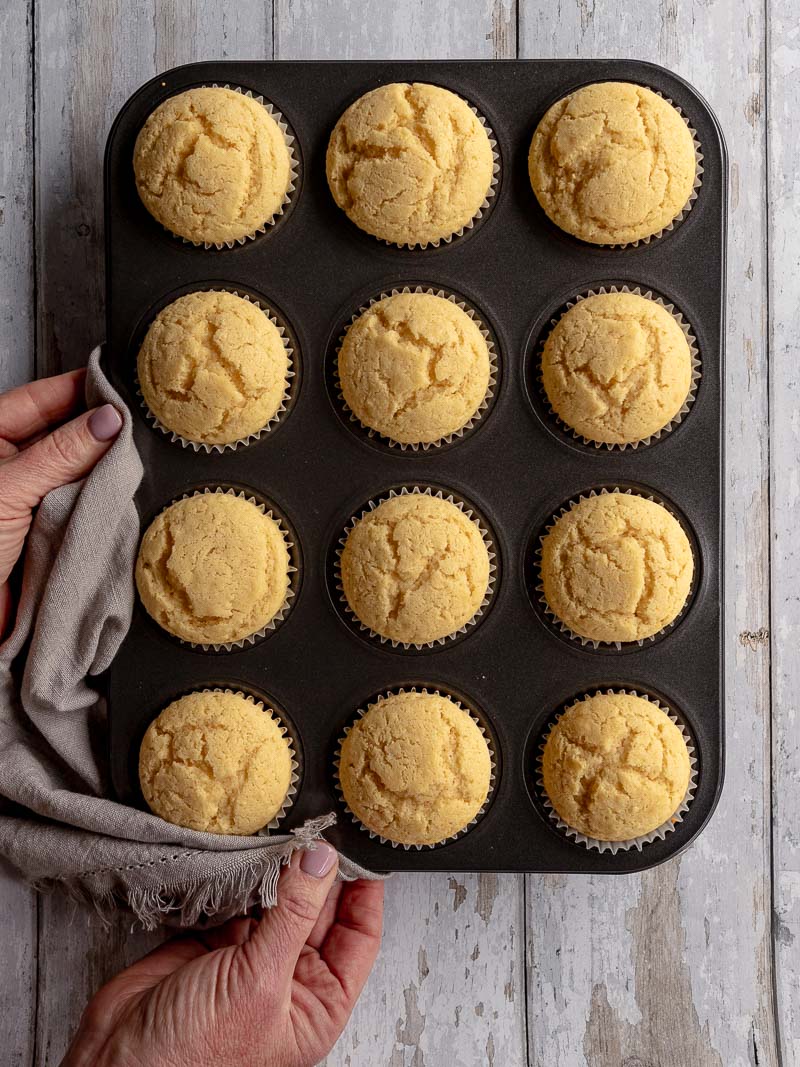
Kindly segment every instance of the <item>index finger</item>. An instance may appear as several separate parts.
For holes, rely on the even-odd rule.
[[[0,396],[0,437],[13,442],[21,442],[64,420],[82,404],[86,371],[82,369],[27,383]]]
[[[320,950],[320,956],[338,980],[350,1004],[354,1004],[366,981],[379,950],[382,932],[384,887],[383,881],[360,879],[350,883],[344,883],[339,898],[335,920]]]

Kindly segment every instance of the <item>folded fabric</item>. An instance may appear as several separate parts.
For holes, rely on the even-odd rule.
[[[336,819],[326,812],[286,835],[231,837],[198,832],[173,825],[149,813],[111,800],[105,703],[90,681],[109,666],[129,626],[134,599],[133,570],[140,529],[133,497],[144,473],[133,441],[131,416],[101,370],[99,348],[90,357],[86,395],[90,406],[110,401],[124,413],[124,426],[113,446],[84,481],[50,492],[36,513],[26,549],[20,599],[14,630],[0,648],[0,853],[36,888],[60,888],[75,898],[92,902],[102,912],[117,906],[129,907],[147,928],[164,921],[179,925],[220,922],[255,905],[273,905],[280,868],[297,848],[308,848]],[[339,869],[342,878],[376,877],[342,855]]]

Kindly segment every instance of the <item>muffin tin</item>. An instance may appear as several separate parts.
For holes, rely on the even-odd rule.
[[[682,850],[701,830],[715,807],[723,777],[722,579],[722,390],[727,161],[722,136],[708,105],[678,76],[648,63],[609,60],[495,62],[215,62],[181,67],[149,82],[128,100],[110,132],[106,155],[107,371],[133,412],[135,438],[146,472],[136,498],[143,528],[170,501],[202,487],[229,486],[268,500],[295,533],[299,566],[296,598],[281,625],[251,645],[230,652],[196,649],[170,638],[137,605],[129,632],[109,672],[110,755],[114,788],[120,800],[144,807],[137,779],[138,746],[148,723],[172,698],[196,688],[225,687],[246,691],[280,709],[303,767],[298,793],[282,829],[333,808],[340,816],[329,837],[345,854],[375,870],[421,870],[622,873],[649,868]],[[624,79],[650,86],[678,105],[697,132],[705,167],[699,197],[686,217],[662,237],[634,248],[616,249],[585,245],[549,223],[535,200],[527,175],[527,152],[535,125],[554,101],[585,83]],[[493,129],[502,161],[497,195],[476,225],[450,243],[423,250],[391,248],[355,228],[335,205],[326,185],[324,159],[328,136],[341,112],[361,94],[388,81],[427,81],[446,86],[475,105]],[[298,184],[287,210],[266,233],[230,250],[199,249],[170,236],[148,214],[136,194],[131,160],[135,138],[147,115],[168,95],[205,83],[239,86],[272,101],[293,128],[299,162]],[[536,346],[555,313],[576,295],[612,285],[651,290],[681,311],[696,338],[703,371],[693,405],[677,427],[645,447],[621,450],[593,449],[568,436],[537,399]],[[393,449],[362,431],[341,408],[330,366],[344,323],[381,292],[419,285],[458,294],[476,311],[498,346],[499,378],[491,406],[462,439],[423,451]],[[594,488],[627,487],[673,504],[690,531],[698,562],[692,600],[674,627],[656,641],[615,649],[583,646],[560,633],[536,607],[534,552],[539,533],[564,503]],[[698,759],[697,793],[676,830],[636,851],[597,853],[572,842],[548,817],[535,783],[537,746],[559,709],[580,694],[610,687],[634,689],[667,703],[691,736]],[[165,303],[197,288],[228,288],[257,298],[288,326],[297,352],[291,405],[271,431],[246,447],[209,454],[181,446],[148,422],[136,390],[136,353],[147,326]],[[335,551],[343,530],[368,502],[405,486],[431,487],[472,503],[491,529],[498,564],[495,591],[481,619],[467,633],[429,649],[405,649],[371,639],[348,619],[336,590]],[[343,728],[379,692],[416,686],[450,693],[476,710],[494,743],[498,778],[486,812],[468,832],[439,848],[403,850],[370,838],[346,815],[335,786],[333,759]]]

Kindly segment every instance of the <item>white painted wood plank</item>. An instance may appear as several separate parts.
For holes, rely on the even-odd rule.
[[[768,7],[768,150],[770,222],[769,227],[771,436],[772,478],[771,491],[772,575],[773,811],[774,943],[777,1016],[781,1020],[779,1033],[785,1065],[800,1064],[800,793],[797,786],[800,781],[800,669],[797,652],[800,645],[800,552],[797,547],[797,516],[800,505],[800,237],[800,183],[797,148],[800,137],[798,82],[800,78],[800,9],[793,0],[770,0]]]
[[[0,393],[31,378],[34,370],[33,221],[32,70],[30,4],[17,3],[0,6],[0,127],[5,132],[0,140]],[[37,905],[35,894],[4,864],[0,866],[0,942],[3,962],[0,966],[0,1045],[4,1060],[15,1067],[28,1067],[33,1057],[33,1023],[35,1014]]]
[[[0,121],[3,133],[0,143],[0,393],[32,377],[34,367],[33,266],[33,190],[32,79],[30,5],[20,2],[0,5]]]
[[[281,59],[408,59],[510,58],[516,54],[516,6],[513,0],[451,0],[447,4],[437,0],[405,0],[379,5],[365,0],[275,0],[275,57]]]
[[[208,1],[174,4],[155,0],[133,5],[121,0],[98,0],[67,6],[55,0],[39,0],[37,6],[37,258],[40,281],[38,314],[41,334],[39,374],[84,363],[90,347],[103,336],[104,284],[102,233],[102,158],[107,131],[121,104],[143,81],[176,64],[225,56],[260,58],[272,56],[272,5],[261,0],[245,0],[223,7]],[[164,935],[130,931],[130,919],[121,915],[107,929],[90,909],[76,909],[57,896],[42,898],[40,909],[37,1065],[58,1065],[88,997],[106,979],[150,949]]]
[[[462,1067],[521,1067],[525,1064],[523,936],[524,912],[518,877],[487,875],[395,875],[386,885],[385,935],[377,964],[342,1038],[325,1062],[325,1067],[417,1067],[453,1064]]]
[[[327,1060],[328,1067],[358,1067],[382,1064],[398,1067],[453,1063],[463,1067],[495,1064],[510,1067],[524,1064],[524,987],[522,983],[522,880],[513,876],[477,876],[417,875],[392,878],[386,888],[386,934],[378,965],[339,1044]],[[507,58],[515,54],[515,4],[466,1],[443,4],[428,0],[404,0],[380,8],[361,0],[340,3],[329,0],[276,0],[275,51],[276,59],[437,58]]]
[[[771,1005],[769,823],[769,651],[761,640],[739,642],[741,631],[758,632],[768,621],[768,411],[765,321],[766,267],[764,247],[764,17],[760,5],[746,0],[686,0],[682,3],[634,0],[607,6],[562,1],[554,18],[552,3],[522,0],[520,16],[521,55],[629,56],[661,62],[687,77],[710,99],[724,127],[731,158],[731,176],[727,400],[728,600],[726,619],[728,747],[727,788],[712,824],[685,857],[645,875],[620,881],[528,879],[530,1057],[532,1061],[616,1066],[622,1061],[672,1067],[694,1064],[740,1067],[778,1063]],[[561,932],[560,956],[555,932],[542,947],[537,931],[550,927]],[[533,1023],[538,1001],[542,1008],[541,1026]]]
[[[36,955],[37,937],[37,897],[18,877],[10,866],[0,861],[0,944],[2,948],[2,963],[0,967],[0,1046],[3,1062],[12,1067],[29,1067],[33,1063],[37,973]]]

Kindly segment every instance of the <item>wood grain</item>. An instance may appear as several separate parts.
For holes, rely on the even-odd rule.
[[[0,142],[0,392],[34,377],[33,137],[32,88],[33,83],[31,6],[27,3],[0,4],[0,120],[4,134]],[[0,1048],[6,1061],[14,1067],[28,1067],[33,1057],[33,1033],[36,1005],[36,954],[37,902],[35,894],[17,878],[5,864],[0,864],[0,991]]]
[[[442,3],[437,0],[402,0],[383,6],[379,17],[374,3],[364,0],[275,0],[275,57],[281,59],[364,59],[508,58],[515,55],[515,4],[510,0],[461,0],[457,3]]]
[[[771,487],[772,578],[771,582],[773,815],[773,886],[776,1007],[784,1065],[800,1064],[800,817],[798,785],[800,778],[800,714],[797,655],[800,644],[800,550],[797,545],[796,519],[800,505],[800,266],[800,183],[797,154],[800,126],[796,86],[800,77],[800,8],[791,0],[771,0],[768,6],[769,32],[767,41],[769,126],[768,130],[769,204],[768,234],[770,295]]]
[[[773,1015],[770,928],[769,781],[770,649],[761,641],[743,645],[737,635],[769,625],[769,433],[765,231],[765,24],[763,7],[748,0],[631,0],[611,6],[585,2],[552,4],[544,0],[520,0],[520,51],[522,55],[628,56],[660,62],[685,76],[711,101],[725,131],[731,162],[727,375],[727,570],[726,661],[728,756],[726,791],[711,825],[686,856],[646,875],[620,880],[528,880],[529,1017],[540,1007],[539,1025],[529,1018],[530,1060],[534,1063],[566,1062],[572,1067],[617,1067],[622,1061],[661,1067],[778,1065],[776,1030]],[[537,952],[538,931],[556,924],[562,936],[559,954],[553,940]]]
[[[686,76],[711,100],[726,133],[731,160],[727,413],[728,570],[727,657],[728,770],[726,792],[710,828],[684,857],[645,875],[613,878],[396,876],[387,886],[387,934],[381,960],[328,1067],[477,1065],[585,1067],[775,1067],[800,1062],[800,1006],[797,941],[800,930],[800,851],[796,797],[800,763],[797,718],[800,558],[792,525],[800,492],[798,265],[797,92],[800,34],[795,0],[626,0],[603,7],[592,0],[406,0],[379,7],[364,0],[278,0],[219,5],[210,1],[36,0],[36,5],[0,3],[1,83],[0,214],[0,389],[31,376],[35,327],[39,338],[36,368],[40,374],[79,364],[103,330],[102,147],[116,109],[139,83],[168,66],[205,58],[380,58],[631,55],[660,62]],[[37,906],[28,890],[0,871],[0,1046],[13,1064],[58,1064],[90,991],[163,935],[130,934],[127,918],[104,928],[92,913],[48,896]],[[767,253],[767,165],[772,216]]]
[[[34,219],[33,186],[32,30],[30,3],[0,4],[0,116],[3,120],[3,136],[0,142],[0,392],[30,379],[34,372],[34,283],[33,232]]]
[[[518,1067],[525,1062],[524,970],[521,957],[524,911],[517,877],[486,875],[395,875],[387,884],[385,934],[379,961],[344,1033],[325,1063],[326,1067],[416,1067],[457,1064],[461,1067]]]
[[[4,1062],[11,1067],[28,1067],[33,1061],[37,996],[37,895],[25,885],[8,865],[0,860],[0,943],[3,947],[0,968],[0,1045]]]

